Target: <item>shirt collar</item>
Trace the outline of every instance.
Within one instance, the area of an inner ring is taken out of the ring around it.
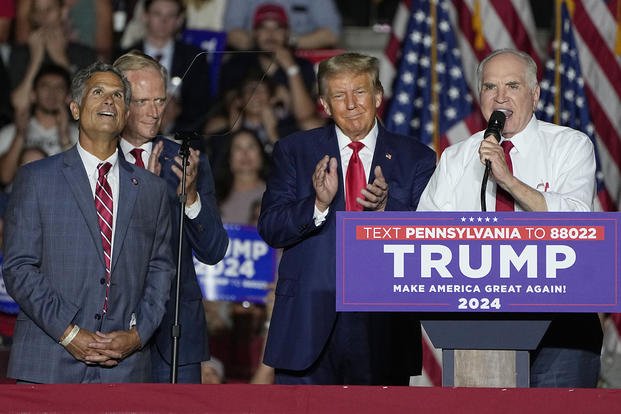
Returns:
[[[111,170],[115,168],[118,158],[118,150],[115,150],[113,154],[105,160],[101,160],[97,157],[85,150],[78,141],[77,145],[77,149],[82,161],[88,175],[88,176],[92,176],[96,171],[99,164],[103,162],[110,162],[112,166]]]
[[[530,148],[532,148],[536,139],[538,135],[537,120],[534,114],[533,114],[530,121],[523,130],[515,134],[510,140],[512,142],[518,153],[527,154]],[[503,137],[503,141],[505,140]]]
[[[153,144],[152,140],[146,142],[140,146],[136,147],[130,143],[125,139],[121,136],[120,143],[120,147],[125,159],[128,159],[127,156],[128,153],[135,148],[140,148],[144,150],[146,154],[146,155],[150,156],[152,149]]]
[[[377,141],[378,132],[377,119],[372,128],[369,132],[363,139],[358,141],[361,142],[366,146],[364,147],[374,153]],[[348,137],[347,137],[343,131],[336,124],[335,126],[339,149],[342,150],[349,145],[353,141]]]
[[[144,53],[155,58],[156,55],[161,54],[162,56],[160,62],[168,59],[172,57],[174,43],[171,38],[162,48],[157,48],[146,40],[145,39],[144,46]]]

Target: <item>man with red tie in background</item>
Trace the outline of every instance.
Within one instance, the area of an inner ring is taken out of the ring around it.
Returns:
[[[223,258],[228,246],[228,236],[223,227],[215,200],[213,180],[208,160],[197,151],[190,149],[186,174],[186,186],[187,202],[184,213],[184,228],[181,261],[180,290],[180,323],[178,383],[201,383],[201,362],[209,359],[206,324],[202,302],[202,292],[198,283],[193,262],[193,252],[200,261],[209,264],[215,264]],[[158,134],[167,98],[166,80],[167,76],[166,69],[154,59],[134,50],[118,58],[113,65],[126,75],[132,87],[132,100],[127,123],[121,134],[120,148],[125,159],[147,169],[165,179],[168,184],[168,201],[173,212],[173,235],[172,239],[173,251],[177,258],[180,205],[178,195],[181,191],[180,145]],[[164,318],[154,338],[153,356],[153,381],[158,382],[169,382],[171,369],[171,328],[174,323],[175,300],[171,295]],[[176,291],[174,282],[172,292]]]
[[[413,138],[389,133],[377,122],[376,112],[382,101],[383,89],[379,80],[378,59],[354,53],[345,53],[320,63],[318,76],[321,103],[334,122],[324,127],[291,135],[277,142],[274,149],[274,170],[263,198],[258,228],[261,235],[270,246],[284,249],[280,264],[275,303],[263,362],[275,368],[276,382],[282,384],[408,384],[410,375],[419,375],[421,367],[421,338],[420,323],[410,314],[337,313],[335,309],[336,225],[336,211],[356,211],[415,210],[419,197],[434,169],[436,160],[434,152]]]
[[[483,130],[468,139],[445,149],[435,172],[421,197],[418,210],[468,211],[480,211],[479,192],[487,160],[491,161],[491,177],[486,190],[487,206],[495,205],[495,211],[592,211],[595,191],[595,161],[593,145],[586,135],[578,131],[537,120],[534,115],[540,91],[537,81],[537,66],[531,57],[519,50],[503,49],[492,53],[481,62],[477,70],[481,109],[485,118],[489,119],[494,111],[503,111],[507,116],[500,143],[492,136],[483,139]],[[596,387],[598,379],[602,341],[602,330],[596,314],[553,315],[551,324],[537,349],[531,353],[531,366],[530,387]]]
[[[163,180],[130,164],[117,154],[118,135],[124,127],[131,95],[129,83],[121,73],[110,65],[96,63],[77,73],[72,82],[71,114],[79,123],[78,144],[67,151],[22,167],[15,180],[6,218],[6,252],[3,275],[7,290],[20,307],[9,360],[8,375],[20,382],[39,383],[110,382],[145,382],[150,379],[151,359],[148,342],[162,320],[174,270],[170,243],[171,231],[169,206],[166,202],[166,186]]]

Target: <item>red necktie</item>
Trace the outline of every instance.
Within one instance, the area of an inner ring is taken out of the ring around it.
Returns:
[[[142,153],[144,150],[140,148],[134,148],[129,152],[135,159],[135,165],[142,168],[145,168],[144,161],[143,163],[142,157]]]
[[[365,176],[364,168],[359,157],[359,152],[364,146],[364,144],[360,142],[352,142],[348,145],[353,151],[348,166],[346,174],[346,211],[362,211],[364,207],[356,202],[356,198],[359,197],[364,198],[361,194],[361,190],[366,187],[367,182]]]
[[[514,211],[514,199],[509,193],[499,186],[497,186],[496,203],[496,207],[495,211]],[[513,147],[513,142],[505,140],[501,144],[504,151],[505,157],[506,162],[510,172],[513,172],[512,161],[509,153]]]
[[[106,314],[108,306],[108,298],[110,285],[111,267],[111,247],[112,237],[113,215],[113,206],[112,191],[107,179],[107,175],[113,165],[108,162],[98,164],[98,170],[99,174],[95,194],[95,202],[102,241],[106,268],[106,293],[103,310]]]

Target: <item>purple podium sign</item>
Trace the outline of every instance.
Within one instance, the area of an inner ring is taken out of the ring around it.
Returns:
[[[336,289],[338,311],[489,312],[621,312],[621,275],[619,266],[621,227],[621,213],[538,213],[462,212],[337,212]]]

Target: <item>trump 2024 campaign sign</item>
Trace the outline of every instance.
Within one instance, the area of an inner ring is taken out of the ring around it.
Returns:
[[[489,312],[621,312],[620,270],[619,266],[621,213],[605,213],[396,212],[337,212],[337,311]]]
[[[277,262],[276,250],[268,246],[260,237],[255,227],[231,224],[224,224],[225,228],[229,237],[229,245],[224,258],[215,265],[207,265],[194,258],[195,267],[198,280],[205,299],[240,302],[265,303],[267,297],[275,278]]]

